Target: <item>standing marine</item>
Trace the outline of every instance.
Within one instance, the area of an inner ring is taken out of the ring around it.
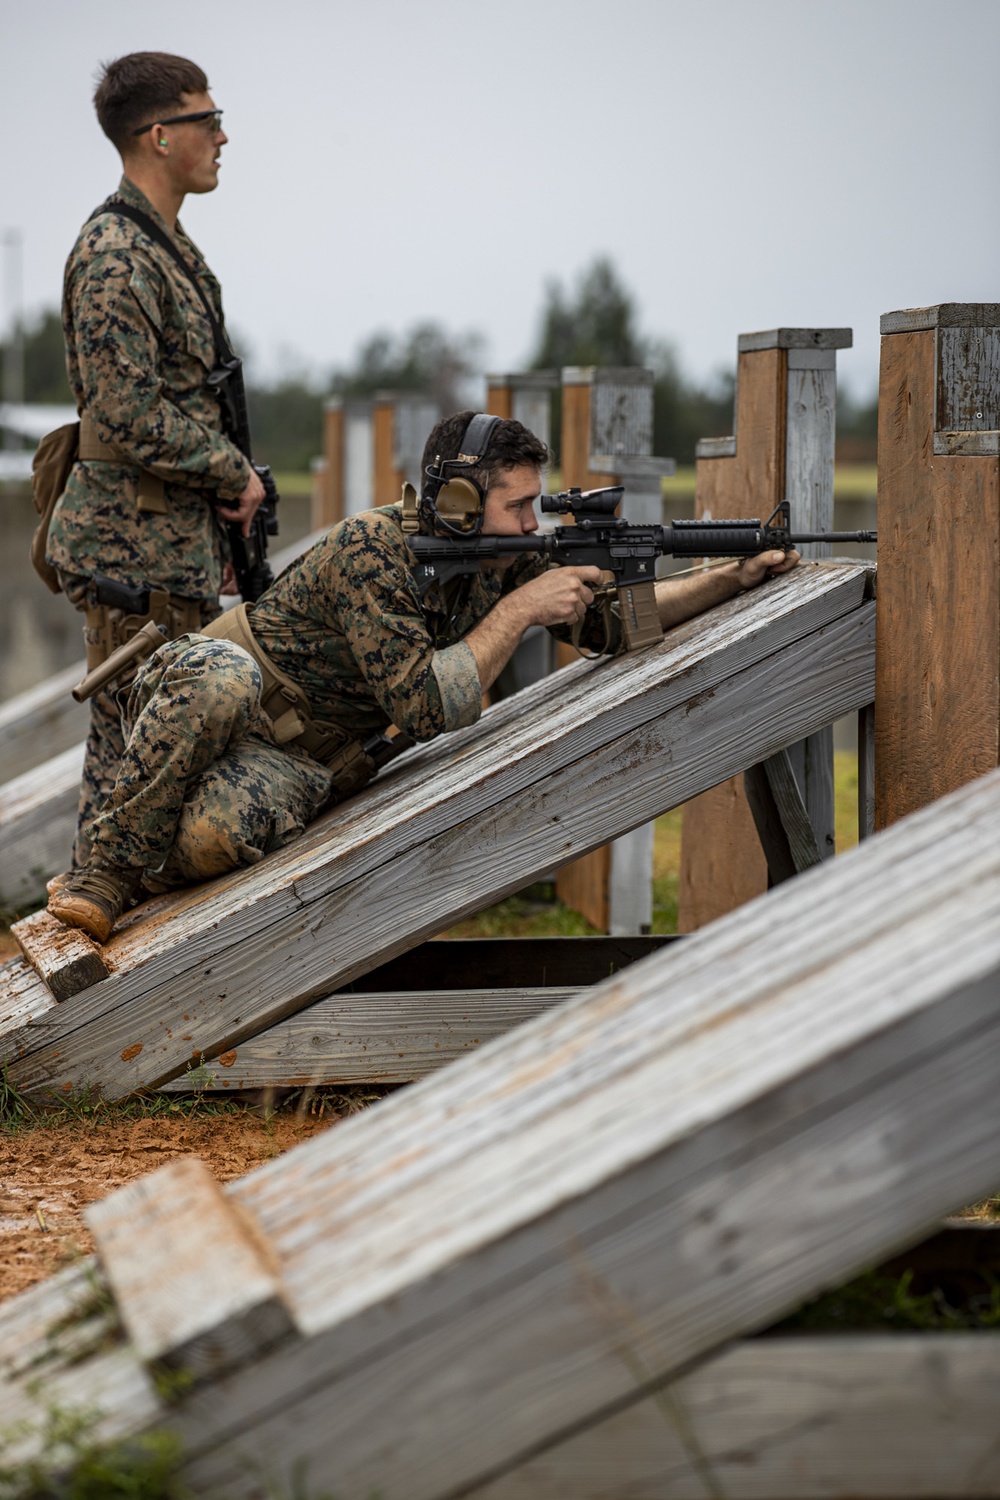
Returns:
[[[123,175],[118,188],[84,223],[66,265],[62,311],[69,381],[81,418],[79,455],[51,518],[46,555],[71,603],[84,612],[88,668],[92,670],[150,619],[165,627],[168,640],[201,627],[219,614],[218,597],[224,581],[225,546],[220,518],[242,523],[244,534],[265,490],[249,461],[223,432],[219,403],[207,379],[216,363],[216,344],[199,288],[222,325],[220,285],[177,219],[186,194],[214,191],[226,136],[204,72],[189,60],[157,51],[127,54],[104,67],[94,97],[99,123],[122,157]],[[117,690],[104,689],[92,698],[73,865],[87,862],[90,824],[114,785],[124,745]],[[168,235],[191,271],[189,277],[155,235]]]

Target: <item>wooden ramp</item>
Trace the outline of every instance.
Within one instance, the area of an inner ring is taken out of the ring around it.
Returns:
[[[554,867],[636,826],[872,699],[874,604],[866,597],[868,574],[859,564],[813,564],[680,627],[660,646],[626,658],[580,663],[499,704],[471,728],[410,752],[372,786],[313,825],[303,838],[249,870],[144,906],[103,951],[113,973],[57,1009],[39,982],[33,1021],[0,1032],[11,1079],[26,1090],[94,1085],[111,1097],[168,1081],[200,1058],[211,1059]],[[24,983],[17,964],[6,986]]]
[[[0,907],[17,908],[43,898],[46,879],[68,867],[75,831],[84,743],[89,728],[89,706],[75,703],[70,692],[87,671],[83,660],[0,706]],[[318,531],[286,547],[273,556],[272,565],[276,575],[326,533]]]
[[[496,1500],[644,1496],[991,1496],[1000,1495],[998,1337],[943,1338],[936,1355],[906,1339],[843,1341],[824,1371],[814,1338],[731,1345],[811,1296],[923,1236],[947,1212],[996,1188],[1000,1111],[1000,770],[500,1039],[484,1050],[288,1153],[219,1194],[196,1168],[169,1167],[114,1194],[91,1211],[100,1260],[65,1273],[0,1312],[0,1361],[8,1371],[8,1419],[81,1404],[102,1411],[104,1434],[120,1436],[162,1424],[179,1433],[187,1459],[183,1476],[196,1494],[257,1500],[305,1470],[310,1486],[348,1500],[438,1500],[474,1493]],[[825,1456],[809,1480],[809,1427],[853,1442],[864,1433],[873,1458]],[[163,1403],[147,1366],[198,1372],[202,1387],[174,1408]],[[900,1412],[901,1394],[933,1415],[904,1427],[917,1444],[903,1474],[896,1437],[877,1435]],[[614,1484],[575,1483],[596,1451],[622,1457]],[[214,1247],[231,1245],[242,1271],[223,1284],[214,1314],[203,1289],[222,1277]],[[650,1477],[650,1430],[664,1429]],[[866,1425],[861,1391],[880,1404]],[[186,1254],[188,1224],[196,1226],[197,1255]]]

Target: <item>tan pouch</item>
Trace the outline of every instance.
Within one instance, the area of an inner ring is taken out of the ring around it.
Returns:
[[[56,504],[64,492],[79,451],[80,422],[76,421],[54,430],[42,438],[34,456],[32,466],[33,503],[41,519],[34,533],[30,548],[30,559],[35,570],[53,593],[62,591],[55,569],[46,560],[47,541],[51,519]]]

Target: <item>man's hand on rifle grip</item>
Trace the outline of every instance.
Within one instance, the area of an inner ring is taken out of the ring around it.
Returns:
[[[218,505],[219,514],[227,521],[242,523],[241,528],[244,537],[250,537],[250,524],[255,513],[266,496],[264,484],[257,473],[251,468],[250,477],[247,484],[236,500],[228,505]]]

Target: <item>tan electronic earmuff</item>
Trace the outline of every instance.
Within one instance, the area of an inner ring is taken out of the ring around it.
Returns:
[[[463,436],[457,458],[437,462],[426,469],[420,499],[420,514],[429,525],[435,525],[452,534],[465,535],[481,530],[486,491],[469,472],[456,474],[455,470],[470,470],[478,466],[487,453],[493,434],[501,419],[487,413],[477,413],[470,421]]]

